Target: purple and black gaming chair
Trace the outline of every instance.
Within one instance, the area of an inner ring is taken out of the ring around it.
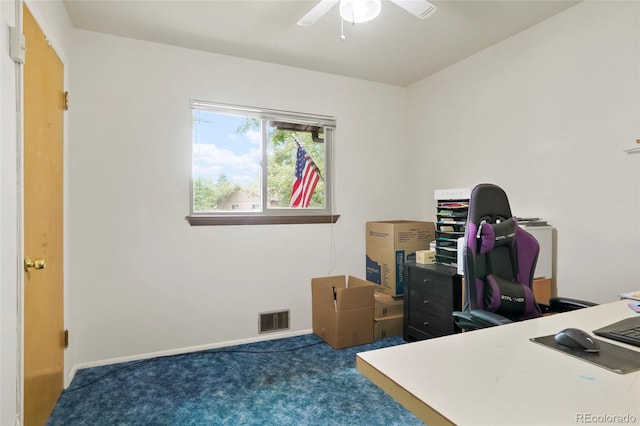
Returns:
[[[466,298],[463,312],[454,312],[454,320],[459,327],[466,330],[482,328],[539,317],[545,312],[561,312],[583,308],[595,304],[574,299],[552,298],[549,305],[540,305],[535,301],[532,288],[534,274],[539,251],[539,245],[535,237],[520,227],[512,214],[506,193],[498,186],[491,184],[479,184],[472,191],[470,196],[467,223],[465,231],[464,266],[465,290]]]

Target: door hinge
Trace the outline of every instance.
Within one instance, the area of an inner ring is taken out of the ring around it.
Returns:
[[[64,93],[64,98],[63,103],[65,112],[69,107],[69,93],[70,92],[66,91]]]
[[[16,63],[21,64],[25,63],[26,40],[24,34],[19,32],[18,28],[14,27],[9,27],[10,55],[11,59]]]
[[[67,349],[69,345],[69,333],[68,329],[65,329],[63,333],[63,341],[64,349]]]

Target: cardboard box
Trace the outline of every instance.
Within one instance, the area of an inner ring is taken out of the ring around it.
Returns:
[[[533,288],[534,297],[537,303],[546,304],[548,305],[551,297],[552,289],[552,285],[550,277],[545,279],[534,279],[532,288]]]
[[[419,250],[417,251],[416,252],[416,263],[421,264],[433,264],[435,263],[435,259],[436,251],[434,250]]]
[[[397,315],[374,320],[374,338],[375,340],[383,338],[402,335],[403,333],[403,315]]]
[[[351,276],[341,276],[315,278],[311,279],[312,295],[312,325],[314,333],[335,349],[339,349],[373,342],[374,284]]]
[[[435,227],[433,222],[397,220],[391,221],[367,222],[366,227],[366,280],[380,285],[379,290],[390,295],[395,296],[404,294],[404,264],[415,260],[417,250],[426,250],[435,238]]]
[[[374,320],[381,319],[381,318],[394,316],[403,315],[404,311],[404,301],[402,296],[398,297],[394,297],[379,291],[374,292]]]

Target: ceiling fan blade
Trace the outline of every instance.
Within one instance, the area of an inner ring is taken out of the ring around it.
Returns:
[[[321,1],[317,4],[306,14],[297,22],[297,25],[302,26],[306,26],[310,25],[314,23],[328,12],[333,6],[339,2],[339,0],[319,0]]]
[[[392,2],[414,15],[421,19],[425,19],[432,14],[437,10],[437,6],[427,0],[391,0]]]

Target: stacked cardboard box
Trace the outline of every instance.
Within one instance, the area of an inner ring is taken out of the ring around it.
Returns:
[[[552,282],[550,278],[541,278],[533,280],[533,291],[535,299],[537,303],[546,304],[548,305],[551,297],[552,291]]]
[[[374,340],[387,337],[402,335],[403,319],[404,301],[402,296],[398,297],[394,297],[376,290],[374,297],[375,301],[374,306]]]
[[[373,342],[374,296],[375,284],[350,276],[341,275],[311,279],[312,295],[312,322],[313,332],[335,349],[339,349]]]
[[[404,263],[415,260],[417,250],[428,250],[430,244],[435,238],[435,227],[433,222],[397,220],[399,221],[389,221],[367,222],[366,227],[366,280],[380,285],[379,290],[392,296],[404,295]]]
[[[416,251],[416,263],[421,264],[432,264],[436,263],[436,251],[434,250],[420,250]]]

